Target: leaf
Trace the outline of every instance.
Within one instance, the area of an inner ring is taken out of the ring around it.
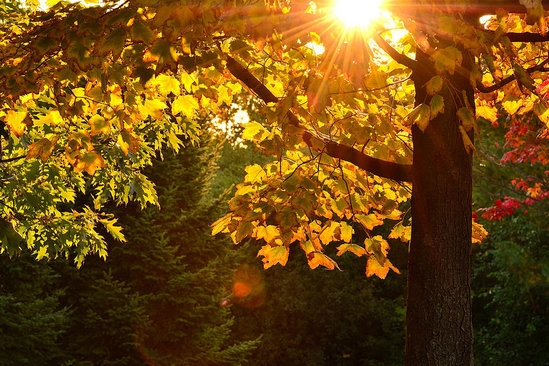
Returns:
[[[172,104],[172,114],[177,115],[175,114],[181,113],[189,119],[193,119],[197,110],[200,108],[197,100],[193,96],[189,95],[182,96],[178,96]]]
[[[491,106],[483,105],[485,106],[477,106],[476,109],[476,113],[478,117],[481,117],[485,119],[493,124],[497,122],[498,118],[498,115],[497,110],[495,107]]]
[[[266,177],[266,173],[265,172],[261,166],[257,164],[252,164],[254,165],[248,166],[245,169],[246,173],[247,173],[244,179],[245,182],[254,183],[260,182]]]
[[[94,151],[88,151],[78,158],[74,167],[74,170],[77,172],[84,170],[90,175],[94,175],[97,169],[101,168],[106,166],[103,159],[99,154]]]
[[[258,256],[263,256],[262,261],[266,270],[276,264],[280,264],[283,266],[285,266],[288,260],[289,254],[289,248],[285,246],[278,246],[264,245],[258,252]]]
[[[343,221],[341,222],[340,223],[340,237],[342,241],[346,242],[350,242],[352,239],[352,235],[354,234],[354,230],[352,226]]]
[[[130,32],[131,38],[135,41],[142,41],[146,43],[150,42],[155,38],[154,34],[149,27],[145,22],[138,18],[134,18],[134,21],[131,27]]]
[[[362,256],[366,254],[366,252],[365,248],[356,244],[343,244],[337,247],[338,250],[337,255],[340,256],[347,252],[350,252],[354,254],[358,257]]]
[[[404,226],[402,222],[400,222],[394,226],[389,235],[388,238],[393,239],[398,239],[403,242],[409,242],[411,239],[411,227],[409,226]]]
[[[123,228],[120,226],[116,225],[118,220],[114,219],[101,219],[100,221],[104,226],[108,233],[116,240],[122,242],[126,242],[126,240],[123,233],[122,232]]]
[[[139,105],[139,111],[141,114],[141,119],[145,119],[150,116],[155,119],[160,120],[163,116],[163,110],[167,108],[167,105],[163,102],[159,100],[153,99],[147,99],[144,103]]]
[[[389,271],[389,267],[381,264],[372,256],[370,256],[367,261],[366,266],[366,276],[369,277],[375,275],[381,279],[385,279]]]
[[[423,103],[416,107],[410,112],[406,118],[407,124],[411,125],[415,124],[419,127],[422,132],[424,132],[428,125],[430,120],[430,107]]]
[[[233,240],[236,244],[237,243],[241,242],[244,238],[248,237],[252,234],[255,227],[253,223],[246,221],[244,221],[239,224],[237,229],[233,236]]]
[[[374,255],[380,261],[387,257],[390,247],[388,242],[380,235],[376,235],[371,238],[367,238],[364,240],[366,252],[370,255]]]
[[[488,235],[488,233],[481,224],[475,221],[473,221],[472,228],[472,243],[474,244],[478,244],[482,242]]]
[[[308,261],[308,263],[311,269],[314,269],[318,267],[318,266],[322,266],[328,269],[332,270],[336,268],[339,269],[339,268],[336,262],[325,254],[318,252],[312,252],[307,255]]]
[[[469,154],[476,151],[475,147],[467,133],[462,125],[460,125],[459,128],[459,130],[461,134],[465,149]]]
[[[51,140],[47,138],[43,138],[29,145],[28,150],[26,157],[28,159],[40,157],[41,161],[45,162],[51,155],[59,136],[55,136]]]
[[[377,260],[374,257],[370,256],[367,261],[366,266],[366,277],[370,277],[374,275],[382,279],[385,279],[389,271],[389,270],[393,270],[395,273],[400,274],[400,271],[395,267],[392,264],[387,258],[381,263]]]
[[[18,137],[22,136],[26,128],[26,124],[24,122],[28,114],[27,111],[19,111],[9,110],[5,117],[5,123],[9,128],[11,132],[12,132]]]
[[[373,230],[374,227],[378,226],[383,224],[383,220],[381,220],[373,213],[367,215],[363,214],[357,214],[354,216],[357,221],[364,226],[365,229],[369,230]]]
[[[437,117],[437,115],[444,112],[444,99],[441,95],[437,94],[431,98],[430,105],[430,120],[432,120]]]
[[[250,140],[250,141],[257,137],[260,141],[261,140],[264,133],[267,133],[267,131],[263,125],[259,123],[254,121],[251,121],[244,124],[244,129],[242,133],[242,138],[245,140]]]
[[[155,81],[158,85],[159,90],[163,95],[167,95],[171,93],[175,95],[181,95],[181,84],[179,80],[175,77],[171,75],[162,74],[155,77]],[[195,104],[198,106],[198,103]]]
[[[426,90],[428,95],[433,95],[439,92],[442,88],[444,84],[444,80],[443,79],[440,75],[437,75],[433,77],[425,84]]]
[[[128,155],[128,152],[136,153],[139,148],[139,143],[140,139],[132,132],[127,130],[122,130],[117,139],[117,145],[124,153],[124,154]]]
[[[475,117],[470,109],[466,107],[462,107],[458,109],[457,114],[458,118],[461,120],[462,124],[461,124],[467,132],[472,130],[474,127],[476,123]]]
[[[519,98],[513,95],[510,95],[506,94],[504,99],[501,104],[505,110],[509,115],[513,115],[514,114],[522,107],[523,103],[522,99]]]
[[[452,76],[455,72],[456,67],[460,66],[462,62],[463,57],[461,52],[457,48],[453,46],[449,46],[435,51],[432,56],[434,60],[434,64],[436,72],[440,74],[446,72]]]
[[[228,232],[228,225],[231,223],[232,219],[232,214],[226,214],[226,215],[217,220],[211,225],[212,227],[212,231],[211,235],[214,236],[222,232]]]
[[[335,237],[335,230],[339,228],[339,224],[333,221],[328,221],[324,226],[320,233],[319,238],[324,245],[331,243],[331,242],[336,240]]]
[[[88,121],[91,127],[91,136],[96,135],[102,133],[108,133],[110,130],[110,122],[106,121],[104,117],[97,114],[94,114]]]
[[[266,226],[261,226],[257,227],[256,238],[265,240],[268,243],[274,242],[277,239],[281,240],[280,239],[280,233],[277,227],[273,225],[270,225]]]

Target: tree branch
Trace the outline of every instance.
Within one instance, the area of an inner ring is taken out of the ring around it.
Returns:
[[[325,146],[326,153],[331,156],[351,163],[364,170],[379,176],[399,181],[411,181],[412,173],[412,165],[406,164],[400,164],[371,157],[352,147],[340,144],[331,140],[321,139]],[[249,71],[231,57],[227,56],[226,64],[228,69],[234,77],[241,81],[261,99],[267,103],[274,103],[278,102],[278,98]],[[316,138],[308,131],[303,129],[302,137],[304,142],[311,147],[311,142],[312,138]],[[291,124],[301,128],[298,118],[289,110],[287,116]]]
[[[486,86],[482,84],[476,86],[477,90],[483,93],[489,93],[497,90],[511,82],[516,79],[515,74],[508,76],[500,81],[489,86]],[[545,65],[549,62],[549,58],[539,64],[524,70],[529,74],[538,71],[549,71],[548,69],[545,69]]]
[[[417,67],[417,62],[414,60],[400,53],[389,44],[386,40],[382,38],[379,34],[375,33],[373,36],[374,40],[378,46],[384,50],[387,54],[397,62],[413,70]]]

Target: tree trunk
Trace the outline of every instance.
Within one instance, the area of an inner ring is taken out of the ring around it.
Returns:
[[[466,151],[459,129],[460,122],[456,115],[457,109],[466,105],[462,91],[466,93],[470,106],[474,107],[473,94],[468,75],[472,62],[464,55],[464,72],[452,75],[440,94],[444,97],[445,105],[444,113],[433,119],[423,133],[416,125],[412,130],[414,147],[412,209],[413,216],[411,245],[409,254],[408,271],[407,317],[405,366],[427,366],[431,365],[450,366],[473,365],[473,338],[470,284],[471,279],[472,183],[472,155]],[[428,102],[429,98],[425,91],[425,83],[435,74],[428,56],[418,51],[416,58],[419,64],[425,66],[420,70],[415,70],[413,77],[416,88],[416,103]]]

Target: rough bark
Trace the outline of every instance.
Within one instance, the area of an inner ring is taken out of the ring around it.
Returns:
[[[457,109],[466,105],[461,91],[466,91],[470,105],[474,106],[472,89],[467,76],[454,74],[450,79],[453,85],[447,85],[441,93],[445,101],[444,113],[430,122],[424,133],[414,125],[413,132],[414,156],[413,164],[412,221],[412,235],[408,266],[407,322],[405,360],[405,366],[427,366],[431,365],[450,366],[473,365],[473,336],[470,286],[471,276],[471,217],[472,185],[472,156],[465,150],[459,129],[459,121],[456,115]],[[414,70],[413,78],[416,88],[416,101],[428,100],[424,85],[432,76],[433,66]],[[429,57],[419,52],[416,57],[419,65],[429,65]],[[466,70],[471,68],[466,60],[463,65]]]

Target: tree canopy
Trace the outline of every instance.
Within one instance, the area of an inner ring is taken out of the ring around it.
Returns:
[[[23,244],[33,249],[38,258],[72,252],[79,264],[89,252],[107,255],[103,231],[124,240],[115,218],[103,212],[106,205],[136,200],[143,205],[157,203],[154,187],[141,171],[163,147],[180,148],[183,135],[190,143],[200,137],[200,118],[222,115],[238,98],[250,92],[262,101],[266,123],[248,122],[243,135],[274,160],[270,164],[248,166],[246,176],[230,203],[230,212],[214,224],[213,233],[228,232],[236,243],[250,237],[264,242],[259,252],[266,267],[287,262],[292,243],[299,243],[311,267],[338,268],[337,262],[323,251],[326,245],[337,242],[339,255],[349,252],[366,259],[366,275],[385,277],[390,270],[399,271],[389,260],[389,242],[371,231],[384,223],[393,226],[387,237],[411,242],[409,263],[408,328],[422,331],[407,337],[407,364],[428,364],[424,354],[433,355],[431,362],[472,364],[470,314],[470,243],[481,239],[485,232],[471,220],[472,157],[478,118],[496,123],[499,113],[517,116],[530,115],[546,128],[549,118],[546,97],[547,29],[542,2],[472,1],[444,1],[386,2],[378,20],[367,29],[348,28],[334,16],[331,1],[179,1],[130,0],[91,6],[50,1],[50,11],[1,18],[0,117],[5,125],[2,135],[2,201],[3,250],[16,253]],[[434,302],[443,309],[440,316],[427,310]],[[439,330],[461,322],[464,326],[451,332]],[[439,349],[428,339],[443,334]],[[482,25],[480,15],[492,14]],[[355,244],[354,236],[366,238]],[[460,349],[458,359],[451,347]],[[431,344],[427,353],[421,345]]]

